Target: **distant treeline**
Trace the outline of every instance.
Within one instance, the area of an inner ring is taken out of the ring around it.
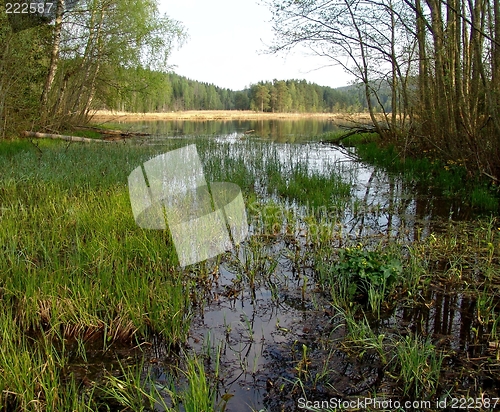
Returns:
[[[0,138],[18,136],[20,131],[36,129],[50,131],[67,129],[87,122],[93,110],[103,108],[136,112],[160,112],[184,110],[252,110],[270,112],[355,112],[368,110],[366,92],[361,81],[355,86],[337,89],[311,84],[304,80],[274,80],[251,85],[245,90],[235,91],[188,79],[170,72],[169,59],[172,49],[183,44],[187,36],[183,24],[160,13],[158,0],[139,0],[132,2],[125,0],[93,1],[81,0],[77,2],[54,2],[55,17],[50,21],[28,15],[10,16],[6,11],[6,4],[0,3]],[[392,96],[391,89],[387,87],[387,96],[380,93],[370,102],[372,112],[379,102],[398,102]],[[386,76],[375,77],[387,83]],[[384,105],[387,113],[391,109]]]
[[[102,103],[109,109],[133,112],[159,112],[185,110],[251,110],[267,112],[358,112],[367,108],[364,103],[363,96],[355,86],[338,89],[322,86],[302,80],[275,80],[271,82],[260,82],[240,91],[235,91],[210,84],[189,79],[171,72],[167,73],[140,68],[134,69],[125,69],[120,74],[120,89],[114,89],[110,86],[107,92],[101,95]]]

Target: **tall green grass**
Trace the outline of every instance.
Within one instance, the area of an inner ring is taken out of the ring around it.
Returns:
[[[363,161],[382,167],[390,172],[402,174],[408,180],[413,181],[431,190],[436,189],[448,196],[462,196],[462,199],[480,211],[491,212],[498,211],[500,206],[499,193],[494,187],[488,187],[482,176],[469,176],[462,159],[456,159],[452,160],[443,158],[443,154],[428,151],[417,156],[413,155],[406,155],[393,145],[385,145],[378,139],[372,135],[362,135],[349,137],[343,144],[355,147],[356,155]]]
[[[101,341],[106,348],[116,342],[129,342],[134,345],[152,334],[161,334],[172,349],[186,341],[190,317],[188,284],[176,267],[177,261],[172,243],[167,232],[143,230],[135,225],[128,198],[127,177],[131,170],[155,154],[159,148],[113,145],[68,145],[57,142],[39,141],[37,147],[26,141],[0,142],[0,274],[2,345],[1,369],[6,372],[1,383],[0,403],[13,410],[69,410],[59,402],[78,399],[75,381],[63,379],[62,372],[67,366],[69,354],[64,351],[65,340],[79,339]]]

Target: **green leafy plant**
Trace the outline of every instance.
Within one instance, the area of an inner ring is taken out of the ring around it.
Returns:
[[[400,261],[378,251],[370,251],[362,248],[362,244],[352,248],[347,248],[339,250],[339,257],[338,261],[334,266],[334,270],[341,276],[349,280],[348,297],[353,300],[360,295],[367,296],[371,288],[380,291],[386,292],[395,284],[402,271],[402,266]]]
[[[334,301],[349,306],[353,303],[368,304],[374,313],[379,314],[381,304],[392,291],[400,278],[402,271],[401,261],[390,255],[377,250],[373,251],[365,249],[360,243],[359,246],[340,249],[336,261],[330,264],[321,263],[318,267],[320,282],[329,286]]]

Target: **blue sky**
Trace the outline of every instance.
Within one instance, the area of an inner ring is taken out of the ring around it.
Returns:
[[[240,90],[261,80],[286,79],[303,79],[326,86],[337,87],[347,85],[351,79],[339,67],[323,67],[330,62],[306,54],[298,50],[292,54],[275,56],[262,53],[272,41],[273,35],[270,21],[271,15],[267,7],[255,0],[160,0],[160,9],[174,19],[182,22],[188,31],[189,38],[182,48],[173,52],[169,63],[176,66],[173,70],[178,74],[197,80],[236,90]]]

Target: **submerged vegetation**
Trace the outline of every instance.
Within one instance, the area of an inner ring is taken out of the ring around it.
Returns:
[[[314,143],[301,144],[271,143],[262,140],[199,136],[194,139],[184,138],[139,140],[100,146],[39,140],[36,146],[27,140],[0,143],[1,303],[0,409],[7,410],[147,410],[224,411],[227,405],[244,411],[252,401],[259,410],[295,410],[303,398],[312,401],[363,396],[404,400],[422,399],[435,402],[448,396],[498,397],[499,348],[500,222],[493,217],[465,223],[448,219],[440,223],[420,222],[403,214],[406,197],[397,191],[387,204],[387,193],[369,203],[370,193],[359,192],[359,164],[329,156],[336,151]],[[232,181],[243,189],[251,235],[236,250],[181,270],[168,231],[152,231],[136,227],[129,206],[127,176],[133,169],[155,155],[196,142],[208,181]],[[242,380],[259,394],[259,398],[247,399],[231,385]],[[208,322],[205,334],[202,319],[222,312],[219,321]]]

